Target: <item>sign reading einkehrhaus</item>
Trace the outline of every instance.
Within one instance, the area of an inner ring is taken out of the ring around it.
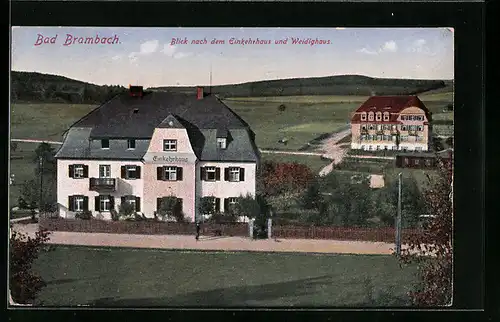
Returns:
[[[144,161],[148,163],[155,163],[159,164],[172,163],[195,163],[196,159],[195,155],[191,154],[183,153],[148,153],[144,155]]]

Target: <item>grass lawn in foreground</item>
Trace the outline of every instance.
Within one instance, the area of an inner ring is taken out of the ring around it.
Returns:
[[[281,154],[265,153],[261,153],[261,162],[270,161],[284,163],[294,163],[294,162],[307,165],[313,172],[313,173],[318,174],[321,169],[331,163],[330,161],[321,159],[320,156],[308,155],[293,155]]]
[[[42,253],[34,266],[48,284],[41,292],[36,305],[65,306],[84,304],[100,306],[310,306],[350,306],[407,305],[407,294],[416,280],[416,271],[414,267],[400,268],[394,256],[372,255],[328,255],[238,252],[228,253],[149,250],[118,248],[94,248],[78,246],[55,246],[53,251]]]

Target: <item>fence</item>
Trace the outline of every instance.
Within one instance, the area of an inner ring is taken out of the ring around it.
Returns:
[[[194,235],[196,231],[195,223],[182,223],[154,221],[110,221],[93,219],[87,220],[40,217],[39,222],[39,228],[51,231],[84,232],[82,233],[105,233],[128,234],[163,235]],[[238,236],[247,237],[249,234],[248,223],[227,223],[223,224],[202,224],[200,233],[204,235]]]
[[[272,238],[281,238],[285,239],[289,238],[294,239],[321,239],[344,240],[360,241],[381,242],[386,242],[391,243],[395,241],[395,228],[360,228],[332,227],[310,226],[278,225],[272,227]],[[401,234],[403,243],[408,242],[409,237],[420,233],[421,231],[417,229],[403,229]]]

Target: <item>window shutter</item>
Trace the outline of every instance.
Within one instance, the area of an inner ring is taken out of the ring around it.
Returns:
[[[157,198],[157,202],[156,209],[158,212],[160,210],[161,198]]]
[[[224,198],[224,212],[226,212],[226,214],[229,210],[229,198]]]
[[[90,199],[86,196],[84,196],[83,199],[83,209],[85,210],[89,210],[89,204],[88,206],[89,200]]]
[[[95,208],[94,206],[95,211],[100,211],[100,198],[101,197],[97,196],[95,198]]]
[[[69,211],[74,211],[74,198],[73,196],[69,196],[68,199],[68,207]]]
[[[140,166],[136,166],[136,179],[140,179],[141,177],[141,168]]]
[[[218,167],[214,170],[216,170],[216,174],[215,172],[216,178],[215,177],[216,181],[220,181],[220,168]]]
[[[136,209],[137,212],[141,211],[140,199],[142,198],[138,197],[135,197],[135,201]]]
[[[84,178],[88,178],[88,167],[87,165],[83,165],[83,176]]]
[[[115,204],[114,199],[114,197],[113,196],[109,196],[110,200],[110,210],[114,209]]]
[[[181,167],[177,167],[177,181],[182,181],[183,179],[183,168]]]
[[[240,168],[239,171],[239,179],[240,181],[244,181],[245,180],[244,178],[245,174],[245,170],[244,168]]]
[[[229,168],[225,168],[224,171],[224,181],[229,181]]]
[[[121,166],[121,178],[126,178],[126,166]]]
[[[68,170],[69,168],[69,176],[70,178],[74,178],[74,165],[69,165]]]
[[[204,181],[206,177],[205,173],[205,169],[206,168],[202,167],[200,169],[200,177],[201,181]]]
[[[157,180],[163,180],[163,167],[157,167]]]
[[[215,211],[218,212],[220,211],[220,198],[215,198]]]

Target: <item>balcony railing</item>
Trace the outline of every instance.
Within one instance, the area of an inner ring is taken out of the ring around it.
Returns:
[[[102,190],[111,191],[115,191],[116,189],[116,179],[114,178],[90,178],[89,189],[89,190],[98,191],[104,191]]]

